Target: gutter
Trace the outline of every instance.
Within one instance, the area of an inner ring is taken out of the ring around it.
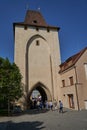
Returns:
[[[76,78],[75,88],[76,92],[76,96],[77,100],[78,112],[80,110],[79,103],[79,99],[78,96],[79,98],[78,93],[78,87],[77,89],[78,80],[77,75],[76,66],[74,66]]]

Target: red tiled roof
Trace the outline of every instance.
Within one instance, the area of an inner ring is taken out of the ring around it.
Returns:
[[[60,73],[66,70],[74,65],[75,65],[75,64],[86,50],[87,50],[87,47],[85,47],[85,48],[76,54],[68,58],[64,63],[60,64],[60,69],[59,73]]]
[[[29,10],[26,12],[26,14],[24,22],[13,23],[15,24],[13,25],[24,25],[22,26],[26,25],[29,26],[27,25],[31,26],[35,26],[38,27],[36,26],[40,27],[53,28],[60,30],[59,29],[61,28],[57,27],[48,25],[44,19],[42,15],[39,11],[35,11]]]

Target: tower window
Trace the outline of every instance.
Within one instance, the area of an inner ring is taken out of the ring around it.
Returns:
[[[37,23],[37,20],[33,20],[33,23]]]
[[[37,47],[38,46],[40,45],[39,40],[36,41],[36,42]]]
[[[36,27],[36,31],[39,31],[39,29],[40,28]]]
[[[47,28],[47,32],[50,32],[50,30],[51,29]]]
[[[27,26],[24,26],[24,30],[27,30]]]

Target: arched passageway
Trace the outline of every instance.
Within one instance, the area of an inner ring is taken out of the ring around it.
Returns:
[[[33,86],[28,95],[28,102],[27,100],[28,104],[28,108],[31,108],[32,102],[35,98],[37,101],[40,96],[42,101],[44,104],[46,100],[52,100],[52,99],[51,95],[49,91],[43,84],[39,83],[38,83],[34,86]],[[36,90],[37,93],[33,95],[33,91],[34,93]]]

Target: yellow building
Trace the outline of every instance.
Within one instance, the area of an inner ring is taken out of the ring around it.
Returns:
[[[51,26],[47,24],[42,15],[39,11],[36,11],[28,10],[25,17],[24,22],[15,23],[13,24],[14,30],[14,42],[15,40],[14,49],[14,60],[17,65],[20,69],[23,79],[22,81],[24,85],[24,96],[21,100],[22,105],[25,106],[29,105],[31,95],[34,90],[38,90],[40,92],[43,101],[48,100],[48,101],[52,100],[52,101],[56,100],[57,101],[61,99],[63,102],[64,106],[68,108],[79,109],[85,108],[85,101],[83,100],[87,100],[87,94],[86,96],[87,90],[87,61],[87,48],[86,48],[74,56],[71,57],[63,63],[61,65],[60,50],[59,39],[58,35],[59,27]],[[86,75],[85,77],[85,73],[86,71]],[[81,94],[84,93],[83,95]]]
[[[73,56],[72,56],[65,61],[65,62],[60,65],[60,69],[59,73],[61,77],[62,86],[61,87],[61,98],[63,101],[65,107],[70,108],[76,109],[78,110],[86,108],[87,109],[86,105],[87,101],[86,102],[87,98],[87,47],[85,48],[78,53]]]

